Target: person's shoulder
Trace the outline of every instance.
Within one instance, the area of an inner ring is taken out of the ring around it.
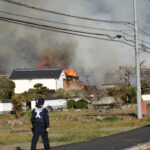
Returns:
[[[48,109],[44,107],[43,110],[45,113],[48,113]]]
[[[31,111],[32,113],[35,112],[36,107],[35,109],[34,107]]]

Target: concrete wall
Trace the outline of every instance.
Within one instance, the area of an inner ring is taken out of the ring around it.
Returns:
[[[12,103],[1,103],[0,101],[0,114],[2,114],[6,112],[11,112],[13,108],[13,107]]]

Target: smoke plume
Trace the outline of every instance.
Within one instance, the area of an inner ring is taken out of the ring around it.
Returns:
[[[42,54],[45,50],[50,52],[55,57],[60,55],[66,67],[77,70],[78,74],[82,77],[89,75],[91,84],[95,84],[103,83],[103,79],[106,73],[111,72],[115,72],[117,68],[121,65],[126,65],[134,64],[135,61],[134,56],[134,48],[128,46],[119,42],[118,43],[109,41],[95,39],[60,33],[24,26],[6,22],[0,21],[0,72],[10,74],[14,68],[28,68],[35,67],[37,62],[41,59]],[[133,22],[133,4],[132,0],[86,0],[43,0],[25,0],[17,0],[19,2],[38,7],[46,9],[74,15],[105,20],[113,20],[128,21]],[[125,25],[103,23],[97,22],[88,21],[66,17],[38,11],[10,4],[4,2],[0,2],[0,10],[16,13],[24,15],[36,17],[68,23],[72,24],[76,24],[84,26],[91,26],[99,28],[105,28],[113,30],[123,30],[128,34],[133,34],[133,28]],[[150,5],[150,1],[146,0],[142,1],[138,0],[138,11],[139,27],[145,30],[149,31],[148,23],[150,14],[148,11]],[[119,33],[115,32],[107,32],[109,31],[86,29],[83,28],[79,30],[88,31],[106,34],[114,37]],[[56,26],[54,23],[40,22],[41,23]],[[72,29],[73,28],[63,25],[56,25],[61,27],[68,28]],[[22,18],[9,15],[10,18],[24,19]],[[148,38],[139,35],[140,39],[142,37],[143,39],[148,41]],[[146,55],[142,53],[142,59],[147,59]],[[0,16],[9,16],[4,14],[0,13]],[[31,19],[30,21],[37,22]],[[122,39],[118,39],[119,41],[124,40]],[[131,37],[126,36],[127,39]],[[145,62],[149,63],[148,60]]]

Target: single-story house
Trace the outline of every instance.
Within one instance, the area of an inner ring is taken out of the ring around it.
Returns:
[[[10,99],[1,99],[0,102],[0,114],[9,113],[12,111],[13,107],[13,106]]]
[[[17,69],[12,72],[9,78],[10,79],[14,82],[16,87],[14,92],[18,94],[27,91],[28,91],[31,87],[32,89],[35,84],[40,83],[44,85],[42,86],[46,86],[50,90],[55,90],[55,91],[60,88],[63,88],[63,81],[66,77],[66,76],[63,69],[61,68],[46,68],[42,69],[32,68],[24,68],[26,69],[20,68],[22,69]]]
[[[61,109],[67,108],[67,100],[63,98],[45,98],[44,106],[43,107],[47,108],[52,110]],[[36,105],[36,101],[38,100],[35,99],[31,101],[31,109],[34,109]]]

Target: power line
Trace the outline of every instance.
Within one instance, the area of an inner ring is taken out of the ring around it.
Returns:
[[[103,38],[94,36],[89,36],[85,34],[78,32],[79,33],[74,33],[73,29],[72,32],[64,30],[60,28],[52,28],[51,26],[43,25],[27,21],[25,21],[14,19],[4,17],[0,17],[0,19],[1,21],[10,22],[17,24],[19,24],[23,25],[37,28],[41,29],[48,30],[61,33],[65,33],[67,34],[79,36],[84,37],[96,39],[108,41],[117,42],[123,43],[129,46],[133,47],[135,46],[127,42],[118,40],[110,39]],[[109,35],[105,35],[108,36],[109,38]]]
[[[130,35],[126,33],[121,30],[115,30],[111,29],[113,30],[104,28],[99,28],[88,26],[79,25],[75,24],[65,23],[57,21],[45,19],[34,17],[22,15],[10,12],[2,11],[0,9],[0,13],[2,13],[14,16],[26,18],[39,21],[43,21],[51,23],[59,24],[64,25],[75,27],[85,28],[89,29],[100,30],[114,32],[121,32],[125,34]]]
[[[120,35],[121,37],[119,38],[122,38],[127,42],[123,42],[125,41],[111,40],[113,39],[109,40],[111,39],[105,39],[98,37],[88,36],[84,34],[88,34],[92,35],[96,36],[94,35],[99,36],[105,36],[109,38],[114,38],[116,37],[117,39],[117,36],[112,36],[105,34],[96,33],[86,32],[76,30],[72,30],[63,28],[59,28],[51,26],[43,25],[31,22],[25,21],[14,19],[4,17],[0,17],[1,20],[5,21],[14,22],[12,23],[18,22],[16,23],[20,22],[18,23],[28,25],[35,27],[35,26],[37,27],[38,25],[38,29],[40,26],[40,28],[45,29],[47,28],[52,31],[64,33],[75,35],[87,37],[92,38],[111,41],[118,42],[120,42],[128,45],[133,47],[133,45],[132,45],[128,43],[126,43],[129,42],[135,43],[134,42],[133,40],[126,39],[126,37],[122,35]],[[145,48],[150,49],[150,48],[149,48],[145,46]],[[76,33],[80,33],[81,34],[76,34]],[[144,45],[140,45],[141,47]],[[65,31],[67,32],[64,32]]]
[[[69,32],[73,32],[83,34],[87,34],[99,36],[105,36],[109,38],[114,38],[117,36],[111,36],[106,34],[94,33],[90,32],[86,32],[75,30],[68,29],[64,28],[60,28],[51,26],[42,25],[42,26],[51,28],[51,30],[54,29],[58,31],[59,30],[61,30]],[[30,19],[42,20],[42,21],[45,19],[36,18],[22,15],[18,14],[10,13],[11,12],[0,11],[1,12],[6,13],[12,15],[19,16],[20,17],[24,17]],[[134,41],[132,40],[126,39],[125,36],[121,35],[121,39],[122,37],[125,41],[134,43]],[[128,35],[128,34],[122,31],[121,30],[122,33]],[[8,18],[4,17],[3,20],[5,18],[6,19],[10,19],[12,18]],[[149,48],[145,46],[145,47],[149,49]],[[40,25],[38,24],[36,24],[36,25]],[[50,20],[45,20],[48,21]],[[30,22],[25,22],[28,23]],[[139,45],[142,46],[144,45]],[[20,19],[19,21],[21,21]],[[31,24],[33,25],[33,23]],[[35,22],[34,24],[35,26]],[[146,41],[145,43],[147,43]]]
[[[130,22],[118,21],[110,21],[106,20],[96,19],[84,17],[72,15],[59,12],[55,11],[48,10],[46,9],[40,8],[33,6],[22,3],[12,1],[6,0],[0,0],[1,1],[12,4],[17,5],[23,7],[30,8],[31,9],[40,11],[54,14],[68,17],[80,19],[85,20],[91,21],[102,22],[108,23],[119,24],[127,24],[134,25]]]
[[[19,24],[27,26],[34,27],[40,29],[48,30],[56,32],[68,34],[73,35],[84,37],[96,39],[102,40],[115,42],[119,42],[125,44],[129,46],[133,47],[135,46],[127,42],[131,42],[134,43],[134,41],[133,40],[129,40],[124,37],[125,36],[120,35],[125,41],[116,40],[112,39],[108,39],[99,37],[95,37],[99,35],[102,36],[106,36],[110,38],[114,38],[118,36],[113,37],[109,35],[105,34],[92,33],[79,31],[75,30],[71,30],[62,28],[59,28],[51,26],[40,24],[35,23],[27,21],[25,21],[14,19],[9,18],[5,17],[0,17],[0,19],[1,21],[10,22],[12,23]],[[84,34],[88,34],[97,35],[95,36],[89,36]],[[142,50],[145,52],[150,52],[145,50],[144,50],[141,48],[140,50]],[[145,47],[143,48],[150,49],[149,47],[144,46]],[[143,46],[143,45],[139,44],[142,48]]]
[[[105,36],[109,38],[114,38],[117,36],[115,35],[116,36],[111,36],[106,34],[96,33],[92,32],[88,32],[76,30],[69,29],[56,27],[52,26],[43,25],[41,26],[47,27],[58,30],[68,31],[71,32],[77,32],[83,34],[87,34],[99,36]],[[34,24],[39,25],[39,24],[34,23]],[[18,20],[16,21],[21,21],[19,20]],[[12,20],[14,20],[13,18]],[[25,22],[24,20],[23,22]],[[2,18],[2,17],[1,16],[1,18]],[[7,17],[7,19],[8,19],[8,18]],[[28,23],[29,23],[29,22],[28,21]]]
[[[0,11],[2,13],[15,16],[15,17],[18,16],[16,17],[21,17],[30,19],[40,21],[44,21],[48,22],[53,23],[64,25],[68,25],[73,27],[77,27],[84,28],[93,29],[105,31],[107,31],[111,32],[109,31],[114,32],[119,32],[131,37],[134,37],[131,35],[126,33],[121,30],[120,31],[118,30],[114,30],[104,29],[91,27],[78,25],[70,24],[59,22],[54,21],[45,19],[43,19],[35,17],[27,16],[14,13],[4,11]],[[122,36],[123,38],[123,35]]]
[[[150,34],[147,33],[147,32],[140,28],[137,29],[146,36],[150,38]],[[133,29],[133,26],[126,25],[129,27]]]
[[[143,33],[148,37],[150,38],[150,34],[147,33],[147,32],[140,28],[137,29],[142,33]],[[121,31],[122,33],[127,35],[128,36],[133,37],[135,35],[132,35],[128,34],[123,31]],[[140,41],[145,43],[150,44],[150,42],[144,41],[142,40],[144,39],[137,39]],[[129,26],[129,27],[133,29],[133,27]],[[142,46],[141,44],[140,46]],[[148,47],[148,49],[149,49],[149,48]]]
[[[98,33],[86,32],[77,30],[73,30],[64,28],[60,28],[51,26],[48,26],[54,29],[59,29],[67,31],[75,32],[79,32],[85,34],[97,35],[106,36],[109,38],[114,38],[117,36],[112,36],[105,34]],[[26,16],[17,14],[15,14],[17,17],[18,16],[25,17],[26,18],[40,20],[45,20],[43,19],[42,19],[31,17]],[[122,36],[126,41],[130,41],[131,40],[127,40],[124,36]],[[13,14],[14,15],[14,14],[12,13],[7,12],[7,14]],[[0,11],[0,12],[4,12],[2,11]],[[47,21],[47,20],[46,19],[46,21]],[[123,32],[122,31],[122,33],[123,33]],[[133,41],[132,40],[132,42],[133,42]]]
[[[150,37],[150,34],[149,34],[145,31],[142,29],[138,28],[140,31],[141,32],[145,34],[145,36]]]

